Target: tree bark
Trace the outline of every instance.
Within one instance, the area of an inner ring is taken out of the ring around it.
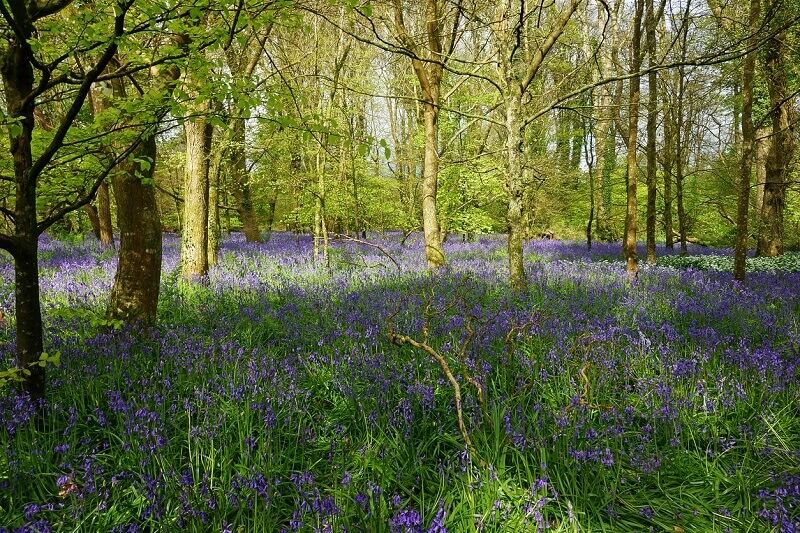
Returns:
[[[258,218],[255,212],[252,202],[249,174],[246,162],[246,151],[245,118],[239,117],[233,117],[231,126],[232,134],[230,149],[230,155],[232,183],[232,190],[236,205],[237,211],[243,227],[243,231],[247,242],[261,242],[261,236]]]
[[[114,242],[113,229],[111,215],[109,186],[107,181],[104,181],[97,190],[97,209],[94,210],[97,217],[97,235],[102,247],[114,247]],[[92,112],[96,116],[107,110],[111,105],[110,99],[104,96],[101,90],[94,86],[90,92]]]
[[[206,275],[208,270],[208,233],[209,211],[209,164],[211,128],[205,115],[187,120],[184,125],[186,140],[186,169],[184,193],[184,226],[181,238],[181,275],[184,280],[192,280]],[[208,105],[203,105],[197,112],[202,113],[208,112]]]
[[[784,58],[785,54],[785,33],[780,33],[767,41],[764,59],[764,71],[770,97],[772,134],[770,148],[766,163],[766,173],[764,182],[758,250],[760,255],[772,257],[782,255],[784,246],[783,238],[785,201],[789,170],[795,147],[794,138],[794,100],[790,95]],[[768,2],[767,11],[771,10]]]
[[[461,14],[460,8],[454,12],[452,21],[446,21],[445,8],[438,0],[425,0],[423,27],[427,46],[420,48],[405,26],[403,0],[394,0],[394,27],[403,46],[412,53],[412,66],[422,91],[425,142],[423,164],[422,201],[422,219],[426,260],[429,269],[438,269],[446,263],[442,242],[442,235],[437,207],[438,171],[439,167],[438,144],[438,124],[441,84],[445,65],[453,49]],[[430,62],[423,61],[420,54],[429,56]],[[451,29],[446,41],[442,35]],[[450,28],[448,22],[453,22]]]
[[[104,181],[100,186],[97,193],[99,234],[99,240],[104,247],[114,247],[114,242],[113,229],[111,216],[109,188],[108,183]]]
[[[89,218],[92,231],[95,236],[99,241],[101,237],[99,217],[97,209],[90,203],[89,203],[84,206],[84,210]]]
[[[627,172],[627,185],[626,189],[627,199],[624,245],[624,252],[628,277],[633,280],[636,276],[638,270],[637,249],[637,148],[640,93],[640,76],[635,76],[630,79],[629,98]],[[632,40],[632,53],[630,69],[632,74],[639,72],[641,65],[641,35],[644,0],[637,0]]]
[[[434,103],[428,102],[424,103],[425,148],[423,164],[422,207],[423,227],[425,251],[428,267],[434,269],[441,267],[445,264],[445,257],[442,242],[442,238],[437,209],[438,170],[439,166],[438,145],[438,86]]]
[[[523,243],[525,230],[524,179],[524,155],[525,123],[522,104],[524,95],[528,92],[547,56],[562,34],[581,1],[573,0],[562,10],[547,35],[534,47],[522,46],[524,31],[524,3],[508,0],[501,8],[500,21],[495,30],[500,59],[501,83],[505,110],[506,142],[506,187],[508,195],[507,223],[508,235],[509,281],[512,291],[525,292],[528,286],[524,268]],[[564,166],[570,166],[571,133],[560,139]],[[527,52],[524,63],[517,53]],[[570,125],[575,121],[563,122]],[[524,69],[517,68],[524,64]],[[566,117],[562,116],[562,123]]]
[[[734,279],[744,282],[746,274],[746,260],[748,245],[748,215],[750,191],[751,173],[755,133],[752,119],[754,78],[755,72],[756,51],[751,50],[744,57],[742,76],[742,111],[741,115],[742,133],[737,210],[737,226],[734,263]],[[757,29],[760,16],[760,0],[750,0],[748,30],[753,32]],[[754,33],[749,39],[748,45],[753,47],[758,36]]]
[[[315,170],[317,175],[317,181],[314,218],[313,249],[314,260],[318,261],[321,254],[323,264],[328,264],[328,252],[329,246],[327,220],[327,215],[325,209],[326,189],[325,170],[327,165],[326,148],[326,144],[320,144],[317,149]]]
[[[688,158],[688,153],[686,149],[687,125],[685,121],[686,74],[684,65],[680,65],[677,70],[678,76],[676,121],[676,139],[675,174],[677,212],[678,218],[678,229],[681,255],[688,254],[687,224],[684,200],[684,192],[685,164]],[[684,16],[682,26],[681,61],[685,61],[688,53],[687,41],[690,21],[687,12]]]
[[[620,102],[615,102],[611,84],[606,84],[598,88],[599,95],[595,104],[598,108],[596,125],[595,129],[598,177],[598,201],[596,205],[596,231],[598,239],[611,242],[615,237],[609,222],[612,201],[611,178],[617,164],[616,131],[614,123],[614,107]],[[600,78],[613,76],[616,72],[615,67],[619,49],[618,22],[618,11],[622,2],[615,1],[606,19],[606,11],[602,9],[598,10],[597,26],[599,32],[605,32],[608,45],[599,49],[599,74]]]
[[[658,109],[657,104],[657,74],[655,70],[651,70],[648,74],[648,102],[647,125],[647,145],[646,149],[647,169],[647,197],[646,220],[646,259],[648,264],[656,264],[656,223],[657,175],[656,144]],[[651,69],[657,64],[656,53],[656,26],[657,22],[654,10],[654,0],[648,0],[646,27],[646,36],[648,55],[648,65]]]
[[[682,136],[682,132],[678,134],[677,151],[677,155],[675,164],[676,172],[676,196],[678,223],[678,234],[679,238],[681,255],[685,255],[688,253],[687,240],[687,228],[685,207],[684,200],[684,155],[683,142],[680,140]],[[682,130],[682,123],[678,127]],[[679,123],[684,122],[679,118]]]
[[[30,234],[26,231],[17,231],[17,237],[21,243],[18,253],[14,256],[15,264],[16,328],[17,359],[16,363],[18,368],[28,369],[31,373],[26,379],[24,389],[33,399],[43,398],[45,394],[45,369],[36,365],[30,366],[36,361],[43,350],[42,320],[40,304],[39,270],[38,265],[38,239],[35,234],[34,226],[34,238],[25,238]],[[19,219],[17,223],[19,228]]]
[[[154,177],[157,161],[157,145],[153,128],[140,133],[140,143],[126,161],[120,164],[112,176],[112,190],[117,208],[117,222],[120,233],[119,255],[118,265],[107,311],[107,317],[114,320],[121,320],[127,323],[148,326],[156,323],[162,261],[162,231],[161,218],[156,196]],[[180,71],[175,65],[162,70],[157,81],[167,86],[169,98],[176,81],[180,76]],[[119,78],[112,81],[113,96],[117,98],[124,98],[126,94],[125,83]],[[178,37],[179,44],[184,44],[183,39]],[[157,124],[161,117],[157,117]]]
[[[587,224],[585,230],[587,248],[590,252],[592,248],[592,242],[593,236],[592,231],[595,215],[597,202],[595,197],[596,189],[594,167],[596,155],[591,152],[591,147],[588,143],[584,143],[584,152],[587,165],[589,192],[589,211]]]
[[[274,220],[278,195],[275,189],[269,196],[267,200],[267,210],[266,214],[265,227],[267,234],[266,239],[269,240],[270,239],[274,223]]]
[[[670,250],[674,248],[673,209],[673,200],[672,185],[673,179],[672,172],[674,157],[674,131],[672,118],[674,111],[665,112],[664,123],[664,142],[663,169],[664,191],[663,197],[664,207],[664,212],[663,216],[665,232],[665,246]]]
[[[13,161],[16,196],[14,236],[16,247],[12,252],[15,268],[16,364],[18,368],[28,369],[32,372],[24,381],[23,388],[34,399],[43,398],[45,393],[45,374],[43,368],[31,364],[37,361],[43,350],[43,337],[40,301],[38,257],[37,204],[37,176],[32,176],[30,172],[33,165],[32,140],[34,125],[34,100],[27,98],[33,91],[34,78],[31,63],[22,44],[14,41],[9,43],[0,61],[0,71],[2,75],[7,116],[18,119],[19,129],[16,133],[9,127],[9,147]],[[28,27],[22,29],[29,37],[33,28]]]
[[[92,68],[87,70],[82,81],[72,94],[67,110],[46,146],[34,161],[32,151],[32,143],[37,99],[50,81],[51,67],[37,67],[44,74],[35,88],[33,66],[37,63],[29,40],[37,33],[36,21],[57,12],[68,3],[57,3],[50,6],[53,10],[41,12],[35,2],[7,2],[10,12],[4,9],[3,16],[7,25],[13,28],[13,37],[9,37],[4,48],[0,52],[0,73],[4,91],[5,115],[16,123],[16,127],[8,127],[8,149],[12,157],[15,191],[14,221],[12,235],[0,235],[0,246],[12,254],[15,264],[16,322],[16,366],[30,373],[24,379],[22,386],[34,399],[42,399],[45,393],[45,369],[35,364],[43,350],[43,331],[41,317],[38,262],[38,236],[57,220],[88,203],[89,196],[68,203],[41,222],[37,219],[37,192],[38,178],[56,156],[84,104],[93,82],[106,66],[116,52],[117,40],[124,31],[125,16],[130,5],[120,5],[115,15],[113,36]]]
[[[767,164],[771,148],[771,128],[761,128],[756,130],[754,144],[754,160],[756,181],[755,186],[755,196],[752,207],[754,215],[755,231],[757,236],[756,251],[756,256],[762,256],[761,248],[762,222],[761,215],[764,203],[764,194],[767,172]]]
[[[570,164],[570,170],[576,173],[580,171],[581,154],[585,140],[585,131],[581,122],[580,123],[581,118],[574,113],[572,116],[572,148]]]
[[[562,110],[555,114],[556,122],[555,155],[558,167],[561,172],[565,172],[570,168],[571,156],[571,142],[572,138],[571,125],[572,119],[566,110]]]
[[[507,178],[508,208],[507,215],[508,237],[509,279],[512,290],[522,292],[527,289],[527,281],[524,269],[523,246],[524,229],[523,224],[523,197],[524,193],[523,178],[523,126],[521,114],[522,100],[522,91],[518,83],[509,82],[507,86],[508,93],[505,100],[507,138],[506,142],[507,162]]]
[[[212,150],[211,159],[209,165],[209,197],[208,232],[207,260],[209,267],[217,264],[220,243],[221,229],[219,207],[219,191],[222,154],[225,148],[222,146],[217,146],[215,150]],[[211,129],[210,137],[213,137],[213,129]]]
[[[250,113],[249,108],[232,108],[228,126],[230,138],[228,145],[230,160],[231,187],[237,210],[247,242],[262,242],[258,216],[252,204],[250,180],[250,175],[246,161],[246,121]],[[264,27],[243,35],[244,39],[243,44],[237,45],[238,39],[231,41],[224,52],[227,65],[231,73],[239,84],[246,86],[252,82],[253,74],[264,55],[264,47],[274,25],[270,22]],[[226,211],[226,216],[230,215],[230,211]]]
[[[150,133],[145,133],[140,145],[127,161],[121,164],[113,176],[112,188],[117,208],[117,221],[120,232],[119,261],[107,313],[108,318],[147,325],[155,323],[160,285],[162,250],[162,229],[155,188],[152,181],[157,155],[155,137]],[[142,169],[136,160],[145,160],[151,162]]]

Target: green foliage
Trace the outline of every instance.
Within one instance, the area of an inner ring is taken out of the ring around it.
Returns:
[[[503,175],[486,162],[469,165],[450,165],[440,172],[440,183],[437,197],[443,226],[449,232],[467,234],[484,234],[502,231],[505,224],[504,216],[505,196],[503,192]]]
[[[31,363],[26,367],[22,368],[16,367],[11,367],[4,370],[0,370],[0,391],[10,384],[15,383],[20,383],[24,381],[26,377],[31,375],[31,368],[36,367],[44,368],[48,366],[58,367],[61,363],[61,353],[57,351],[52,353],[42,352],[38,360]]]
[[[87,324],[95,331],[105,329],[112,329],[117,330],[121,329],[124,324],[123,320],[115,319],[108,319],[103,312],[88,308],[71,306],[73,307],[58,307],[52,311],[52,316],[69,321],[76,321],[80,323]]]
[[[659,265],[685,269],[720,271],[733,271],[733,258],[729,256],[713,255],[687,256],[679,256],[666,256],[657,258]],[[749,257],[746,261],[746,271],[751,272],[784,273],[800,272],[800,253],[794,252],[787,252],[777,257]]]

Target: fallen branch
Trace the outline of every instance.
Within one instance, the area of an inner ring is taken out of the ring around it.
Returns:
[[[401,246],[405,246],[405,244],[408,238],[415,232],[421,228],[417,226],[411,229],[406,232],[401,240]]]
[[[585,334],[576,338],[573,344],[573,348],[577,348],[581,344],[583,349],[583,363],[578,371],[582,384],[582,391],[579,400],[579,404],[590,409],[601,410],[610,410],[614,407],[609,404],[598,404],[590,402],[591,390],[591,384],[587,372],[593,365],[589,360],[589,353],[593,346],[600,343],[595,337],[589,334]]]
[[[399,346],[408,345],[421,350],[433,357],[438,363],[453,389],[454,393],[458,426],[467,449],[471,456],[477,457],[477,453],[469,436],[463,417],[461,390],[460,384],[453,374],[445,357],[432,347],[426,343],[418,341],[406,335],[397,334],[390,329],[388,333],[388,337],[390,341]]]
[[[467,381],[475,388],[477,396],[485,422],[490,425],[491,418],[488,412],[488,408],[482,385],[469,373],[466,361],[466,352],[475,335],[475,329],[472,327],[471,319],[466,322],[467,336],[463,342],[459,354],[459,361],[461,365],[462,373]]]
[[[399,264],[393,256],[383,247],[377,244],[364,240],[352,237],[348,235],[330,232],[329,235],[334,237],[353,242],[366,245],[377,249],[390,260],[391,260],[399,273],[401,269]]]

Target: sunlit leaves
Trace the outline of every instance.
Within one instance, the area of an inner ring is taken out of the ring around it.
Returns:
[[[20,383],[32,374],[30,368],[37,367],[44,368],[48,366],[60,366],[61,362],[61,353],[57,351],[52,353],[44,352],[41,353],[38,360],[31,363],[26,367],[12,367],[4,370],[0,370],[0,390],[12,383]]]

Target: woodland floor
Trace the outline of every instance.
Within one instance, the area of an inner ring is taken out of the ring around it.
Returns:
[[[729,273],[642,265],[637,284],[626,283],[617,245],[597,244],[589,254],[582,243],[535,241],[525,246],[530,292],[516,296],[506,289],[505,243],[501,237],[445,244],[450,267],[434,275],[426,274],[419,240],[400,245],[401,235],[369,236],[385,250],[352,243],[335,243],[328,266],[313,265],[309,238],[277,233],[265,244],[251,245],[234,235],[224,242],[220,261],[203,283],[187,285],[177,282],[178,240],[166,235],[159,327],[150,333],[116,329],[102,318],[116,263],[114,250],[101,251],[93,241],[70,244],[48,239],[41,240],[43,305],[49,353],[61,353],[61,366],[50,368],[47,416],[37,430],[29,401],[7,388],[0,397],[0,531],[321,531],[461,532],[480,531],[799,531],[800,519],[800,273],[753,273],[745,286],[734,284]],[[446,359],[462,389],[465,424],[474,449],[468,450],[458,429],[453,389],[434,358],[422,350],[390,343],[388,331],[422,340],[427,330],[430,346]],[[5,257],[0,262],[0,308],[11,320],[0,328],[0,369],[11,365],[13,349],[13,270]],[[484,390],[486,416],[471,379]],[[697,248],[692,253],[728,253]]]

